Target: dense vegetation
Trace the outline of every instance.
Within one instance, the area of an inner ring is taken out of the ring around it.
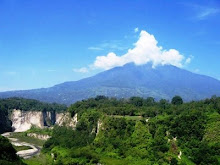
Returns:
[[[40,144],[44,144],[43,151],[40,156],[43,162],[47,164],[95,164],[99,163],[108,165],[139,164],[137,165],[146,164],[173,164],[188,165],[192,164],[205,165],[215,165],[220,164],[220,98],[214,96],[210,99],[194,102],[183,103],[182,97],[176,96],[170,101],[162,99],[157,102],[151,97],[145,99],[138,97],[132,97],[129,99],[122,99],[108,98],[104,96],[97,96],[97,97],[77,102],[69,107],[69,111],[72,117],[77,113],[78,119],[75,131],[71,127],[63,126],[55,126],[53,130],[49,129],[41,130],[39,128],[33,127],[28,131],[22,134],[13,134],[22,138],[28,138],[25,134],[29,132],[37,132],[41,134],[49,134],[53,137],[47,141]],[[26,110],[35,110],[39,109],[44,111],[46,107],[52,107],[52,104],[41,103],[37,104],[38,101],[15,98],[10,99],[4,99],[0,100],[1,112],[0,128],[2,132],[7,131],[7,122],[10,127],[10,121],[7,116],[11,109],[16,108]],[[12,155],[16,152],[10,144],[4,137],[0,137],[0,164],[11,162],[14,164],[21,164],[20,159]],[[39,157],[24,161],[29,164],[39,164]]]
[[[57,111],[57,112],[61,111],[65,111],[67,107],[64,105],[55,103],[49,104],[51,103],[46,103],[31,99],[27,99],[14,97],[13,98],[1,99],[0,100],[0,106],[4,107],[8,110],[13,109],[19,109],[25,111],[45,111],[43,110],[50,111]]]
[[[8,139],[0,135],[0,165],[22,165],[24,164],[16,154],[16,151],[10,143]]]
[[[127,100],[123,99],[119,100],[112,98],[107,98],[103,96],[77,102],[69,107],[72,116],[78,113],[78,121],[76,131],[69,128],[56,126],[53,131],[52,136],[45,144],[43,150],[45,154],[52,155],[52,158],[56,160],[54,164],[117,164],[121,165],[126,164],[177,164],[186,165],[184,164],[216,165],[220,163],[220,136],[219,132],[220,126],[220,98],[216,97],[196,102],[183,103],[181,97],[174,97],[171,102],[162,99],[158,103],[152,98],[145,99],[138,97],[133,97]]]
[[[8,111],[5,106],[4,107],[1,103],[0,106],[0,134],[5,132],[9,132],[12,131],[11,124],[12,126],[12,124],[8,117]]]
[[[35,100],[30,99],[16,98],[9,98],[7,99],[0,99],[0,133],[7,132],[11,131],[12,130],[11,126],[11,122],[9,118],[9,113],[10,115],[11,110],[15,109],[19,109],[25,111],[46,111],[61,112],[66,110],[68,108],[64,105],[53,103],[54,104],[45,103]]]

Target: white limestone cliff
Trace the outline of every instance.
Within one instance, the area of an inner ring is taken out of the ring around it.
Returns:
[[[70,113],[67,112],[63,113],[48,112],[36,111],[26,111],[18,110],[14,109],[11,114],[10,118],[12,122],[12,126],[14,130],[14,132],[23,132],[28,130],[33,126],[40,128],[49,127],[54,125],[55,124],[59,125],[60,126],[64,125],[73,128],[74,130],[78,121],[77,118],[77,114],[75,114],[73,118],[71,117]],[[52,125],[47,123],[47,122],[49,119],[51,124],[52,122]]]
[[[11,116],[12,126],[14,130],[14,132],[23,132],[31,128],[32,124],[33,125],[37,127],[42,128],[44,127],[43,116],[42,112],[40,111],[26,111],[18,110],[14,109],[12,112]]]

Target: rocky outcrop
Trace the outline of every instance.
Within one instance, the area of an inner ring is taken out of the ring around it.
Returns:
[[[70,127],[74,129],[76,128],[76,125],[78,121],[77,116],[77,114],[75,114],[73,118],[71,117],[70,113],[61,113],[63,114],[58,113],[57,115],[56,113],[56,119],[57,119],[55,124],[59,125],[60,126],[65,126]]]
[[[179,159],[181,159],[182,152],[180,151],[179,155],[178,156]]]
[[[12,112],[11,117],[12,125],[12,129],[13,127],[14,132],[23,132],[31,128],[32,124],[33,125],[37,127],[42,128],[44,127],[43,113],[39,111],[28,111],[16,110],[15,108]]]
[[[41,140],[45,140],[45,141],[49,139],[50,138],[52,137],[48,135],[39,134],[35,133],[28,133],[27,136],[36,138]]]
[[[96,134],[97,136],[100,131],[100,129],[104,129],[102,127],[103,124],[99,119],[97,123],[97,129]]]
[[[66,113],[57,113],[54,111],[26,111],[18,110],[14,109],[11,114],[11,116],[10,118],[12,122],[12,127],[15,133],[16,132],[23,132],[28,130],[32,127],[30,126],[35,126],[39,128],[50,127],[56,124],[60,126],[63,125],[70,127],[75,128],[78,121],[77,118],[77,114],[72,118],[70,114],[71,113],[64,112]]]

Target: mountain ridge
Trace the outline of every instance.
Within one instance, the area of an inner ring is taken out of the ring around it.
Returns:
[[[198,100],[210,97],[213,95],[220,95],[220,81],[211,77],[194,73],[171,65],[158,66],[152,69],[152,64],[148,64],[137,66],[133,63],[129,63],[121,67],[116,67],[106,71],[104,71],[93,76],[76,81],[71,81],[58,84],[48,88],[42,88],[38,89],[26,90],[3,92],[0,93],[0,98],[15,97],[13,96],[35,99],[42,101],[48,102],[52,102],[63,103],[68,105],[77,101],[91,97],[94,97],[98,95],[104,95],[110,97],[123,98],[127,98],[132,96],[149,97],[153,97],[157,99],[171,99],[175,95],[180,95],[185,101]]]

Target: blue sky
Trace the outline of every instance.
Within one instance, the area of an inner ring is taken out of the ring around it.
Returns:
[[[211,76],[220,79],[220,67],[219,63],[220,41],[220,3],[218,0],[214,1],[175,1],[153,0],[144,1],[136,0],[131,1],[125,0],[98,1],[80,0],[0,0],[0,91],[37,88],[52,86],[59,83],[76,80],[93,75],[106,69],[121,65],[132,60],[145,58],[145,61],[151,60],[157,64],[165,63],[172,64],[197,73]],[[145,41],[153,46],[158,58],[154,59],[153,55],[144,53],[138,56],[137,52],[142,51],[150,51],[151,48],[144,47],[143,50],[141,44]],[[130,48],[131,54],[127,53]]]

